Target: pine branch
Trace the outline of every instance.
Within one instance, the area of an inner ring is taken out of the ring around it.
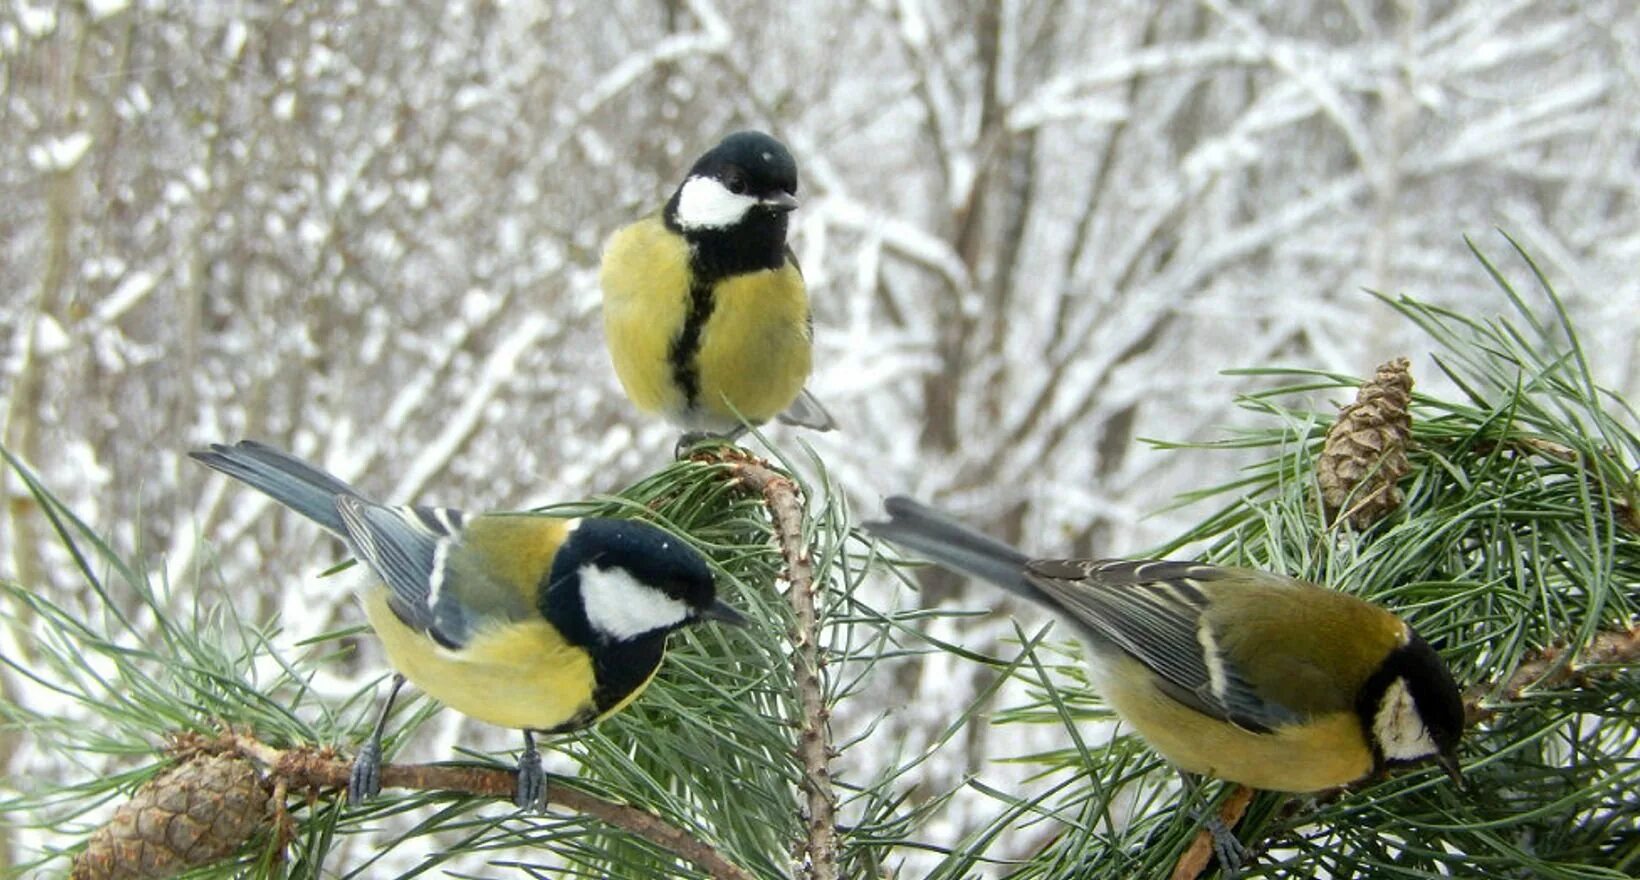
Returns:
[[[59,697],[46,713],[0,703],[0,720],[62,755],[64,765],[84,768],[64,782],[44,778],[0,802],[0,821],[61,827],[73,842],[72,823],[163,779],[170,765],[150,743],[230,729],[271,768],[270,783],[302,793],[345,784],[346,768],[337,756],[311,744],[360,740],[372,686],[341,702],[315,700],[309,683],[318,667],[335,662],[340,632],[281,650],[277,633],[246,628],[226,603],[201,603],[190,620],[176,620],[165,610],[173,604],[147,581],[148,566],[129,564],[12,459],[90,588],[90,614],[18,585],[0,582],[0,624],[40,648],[31,662],[0,654],[0,660],[30,686]],[[771,874],[798,835],[790,768],[777,757],[795,740],[779,709],[793,687],[770,672],[787,657],[777,641],[756,636],[763,623],[744,630],[699,630],[680,635],[644,699],[598,727],[554,742],[554,749],[580,763],[580,783],[553,786],[553,800],[577,814],[519,822],[512,810],[462,817],[514,788],[511,771],[476,767],[389,765],[387,786],[447,793],[440,810],[396,839],[468,831],[461,845],[440,844],[422,858],[423,867],[489,850],[537,854],[552,861],[538,870],[558,871],[570,866],[632,878],[695,876],[742,880]],[[725,468],[680,463],[627,490],[627,496],[563,507],[568,514],[644,516],[696,541],[712,556],[725,597],[760,621],[785,620],[764,597],[781,569],[762,499],[735,492]],[[416,802],[386,796],[344,811],[331,798],[295,804],[298,877],[318,868],[344,836],[370,831]],[[219,866],[226,873],[257,865],[256,876],[269,876],[273,862],[248,839]],[[388,735],[390,749],[437,707],[424,703],[419,711],[400,713]],[[200,595],[229,596],[206,585]]]
[[[838,842],[836,832],[836,797],[831,784],[829,764],[832,754],[823,673],[825,662],[821,653],[821,623],[815,604],[819,588],[805,537],[803,505],[799,489],[791,479],[736,451],[725,449],[719,452],[717,460],[727,465],[732,476],[762,496],[773,522],[778,545],[786,566],[787,596],[797,621],[791,637],[793,644],[792,669],[802,711],[797,751],[803,770],[803,787],[806,797],[806,838],[802,845],[810,880],[835,880],[838,876]]]
[[[1640,624],[1624,630],[1611,630],[1598,633],[1579,650],[1551,646],[1532,652],[1516,668],[1505,682],[1473,686],[1465,694],[1466,722],[1472,726],[1495,717],[1505,704],[1519,701],[1529,689],[1552,690],[1567,685],[1588,686],[1598,678],[1611,678],[1624,669],[1640,665]]]
[[[876,560],[870,551],[855,557],[847,513],[817,460],[815,491],[770,463],[731,448],[668,466],[616,496],[554,507],[553,514],[642,517],[687,538],[710,557],[722,597],[755,621],[745,629],[699,628],[679,633],[644,697],[598,726],[553,741],[549,748],[578,767],[551,790],[553,813],[527,820],[497,802],[514,788],[512,771],[504,766],[387,764],[384,784],[399,791],[354,808],[318,794],[342,788],[348,767],[322,744],[358,742],[369,724],[372,683],[338,700],[333,666],[358,628],[293,643],[272,629],[257,630],[234,616],[229,592],[210,582],[183,586],[198,605],[192,619],[175,619],[176,600],[147,581],[150,567],[122,558],[13,460],[90,589],[89,613],[18,585],[0,582],[0,623],[39,647],[35,660],[0,656],[31,687],[67,697],[76,707],[68,713],[0,704],[0,716],[77,769],[0,802],[0,821],[62,828],[55,849],[33,849],[42,869],[77,847],[106,808],[123,802],[128,825],[171,814],[172,772],[188,766],[189,816],[209,818],[221,798],[196,780],[220,776],[165,754],[154,742],[216,743],[232,730],[234,760],[252,766],[271,806],[230,849],[183,847],[175,852],[221,854],[199,876],[304,877],[335,869],[333,851],[355,835],[395,830],[394,844],[349,870],[364,872],[417,838],[438,835],[417,858],[418,871],[444,864],[463,872],[476,860],[537,874],[570,871],[635,878],[789,878],[794,850],[808,878],[877,876],[949,793],[930,792],[909,805],[902,790],[927,753],[882,766],[869,784],[840,784],[831,774],[839,751],[870,739],[835,740],[829,712],[844,699],[868,689],[877,663],[947,648],[924,644],[916,630],[945,611],[878,611],[854,595]],[[385,742],[390,753],[439,707],[426,701],[391,718]],[[976,716],[977,702],[954,709],[943,743]],[[855,819],[845,836],[837,821],[845,790]],[[88,864],[118,865],[103,846]],[[148,863],[182,857],[151,848]],[[327,681],[322,700],[312,685],[316,675]]]
[[[1374,380],[1363,384],[1355,402],[1341,409],[1316,460],[1316,480],[1329,521],[1345,520],[1358,529],[1366,529],[1401,506],[1402,494],[1396,483],[1412,471],[1405,452],[1412,430],[1410,361],[1403,356],[1378,366]],[[1613,667],[1633,664],[1640,659],[1640,626],[1597,634],[1580,652],[1548,647],[1525,657],[1506,683],[1473,686],[1465,695],[1466,724],[1471,727],[1498,713],[1496,706],[1482,704],[1500,691],[1504,702],[1516,702],[1529,687],[1550,689],[1572,682],[1586,683],[1591,675],[1615,675]],[[1172,874],[1173,880],[1192,880],[1205,870],[1212,856],[1213,833],[1205,827],[1199,831]],[[1220,820],[1224,828],[1233,828],[1251,804],[1253,790],[1237,785],[1221,809]],[[1567,462],[1581,463],[1577,451],[1561,444],[1525,437],[1514,445]],[[1600,667],[1589,673],[1574,665],[1580,653],[1583,666]]]
[[[255,760],[265,768],[270,782],[305,797],[316,798],[347,790],[351,764],[332,749],[309,746],[281,749],[242,732],[211,738],[189,735],[179,737],[175,753],[234,754]],[[560,784],[548,786],[548,801],[594,817],[610,825],[647,840],[701,867],[715,880],[752,880],[752,875],[732,863],[694,835],[649,812]],[[383,788],[452,793],[506,801],[516,792],[516,770],[444,764],[385,764],[381,767]]]

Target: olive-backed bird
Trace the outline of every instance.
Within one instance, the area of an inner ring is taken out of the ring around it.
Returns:
[[[517,805],[532,808],[545,803],[545,779],[533,734],[573,731],[622,710],[646,688],[662,661],[669,632],[704,620],[740,624],[745,618],[716,597],[713,574],[702,556],[684,541],[656,526],[631,520],[524,513],[469,514],[447,507],[382,505],[369,500],[335,476],[268,445],[245,441],[190,453],[195,459],[260,491],[340,537],[365,571],[363,602],[368,619],[397,675],[379,720],[352,768],[348,796],[356,804],[380,791],[381,736],[395,697],[406,678],[434,699],[480,721],[524,731],[524,749],[518,763]]]
[[[629,399],[642,411],[662,416],[687,432],[680,447],[703,436],[733,437],[772,418],[821,431],[834,427],[832,417],[804,388],[811,371],[812,321],[804,280],[787,240],[789,213],[797,208],[798,168],[786,147],[767,133],[744,131],[731,134],[696,161],[663,208],[614,233],[604,249],[600,277],[606,338],[614,369]]]
[[[1399,617],[1373,603],[1301,580],[1256,570],[1177,561],[1139,560],[1036,559],[906,497],[892,497],[884,502],[889,521],[864,524],[867,530],[953,571],[976,578],[1046,607],[1073,625],[1088,648],[1093,683],[1113,709],[1152,747],[1182,771],[1278,792],[1311,792],[1342,786],[1393,765],[1433,759],[1460,782],[1456,751],[1464,725],[1464,708],[1454,679],[1436,651]]]

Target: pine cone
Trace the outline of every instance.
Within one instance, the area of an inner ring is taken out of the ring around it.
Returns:
[[[273,808],[271,793],[250,762],[233,754],[196,757],[143,784],[115,813],[109,823],[96,831],[72,867],[71,880],[161,880],[218,860],[233,853],[266,824]]]
[[[1354,403],[1343,408],[1327,436],[1317,464],[1317,478],[1329,523],[1336,521],[1342,513],[1355,528],[1363,530],[1397,509],[1404,498],[1396,483],[1411,471],[1405,451],[1411,436],[1410,400],[1413,383],[1407,358],[1398,358],[1379,366],[1375,378],[1361,387]]]

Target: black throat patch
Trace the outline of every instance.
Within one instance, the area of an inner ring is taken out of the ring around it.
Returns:
[[[668,230],[684,237],[689,244],[690,262],[689,307],[682,327],[670,344],[669,356],[674,382],[684,395],[686,408],[693,411],[698,405],[701,390],[698,361],[704,330],[716,306],[714,291],[718,282],[729,277],[780,268],[786,260],[787,217],[782,213],[768,213],[756,208],[737,225],[724,229],[686,231],[678,224],[676,214],[680,191],[668,202],[663,214]]]
[[[664,656],[667,633],[663,632],[589,649],[594,667],[594,688],[589,705],[562,724],[545,732],[552,733],[573,731],[588,726],[626,699],[653,676]]]
[[[1438,748],[1444,752],[1454,748],[1463,731],[1464,711],[1458,689],[1445,665],[1431,646],[1409,627],[1409,642],[1394,649],[1357,692],[1354,708],[1365,739],[1372,751],[1375,773],[1382,773],[1390,763],[1375,735],[1374,725],[1385,694],[1398,679],[1404,681],[1420,719]]]
[[[656,633],[612,645],[594,654],[595,675],[597,684],[593,697],[598,714],[603,714],[631,695],[634,690],[644,685],[655,672],[662,660],[665,652],[667,633]]]
[[[538,608],[549,623],[570,643],[590,654],[594,675],[594,689],[589,701],[582,710],[549,732],[572,731],[589,725],[629,695],[653,675],[664,654],[667,632],[658,632],[623,641],[606,641],[593,630],[587,618],[584,601],[576,584],[585,555],[566,546],[556,556],[552,566],[537,588]],[[595,524],[583,523],[582,528],[598,528]]]

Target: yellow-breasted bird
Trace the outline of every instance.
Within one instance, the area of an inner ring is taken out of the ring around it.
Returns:
[[[786,240],[789,213],[798,206],[796,161],[780,142],[759,131],[733,133],[697,160],[664,207],[613,234],[605,248],[600,276],[606,337],[614,368],[629,398],[642,411],[661,415],[686,430],[684,444],[706,433],[734,438],[744,431],[742,420],[755,426],[773,418],[818,430],[832,429],[831,415],[803,388],[811,372],[812,322],[804,280]]]
[[[563,732],[588,726],[626,707],[649,684],[663,657],[669,632],[703,620],[740,624],[746,619],[716,597],[713,575],[703,557],[680,538],[645,522],[603,518],[570,518],[534,513],[467,514],[449,507],[387,506],[367,500],[340,479],[277,449],[250,440],[191,453],[193,458],[260,491],[340,537],[366,570],[365,611],[397,675],[373,734],[356,759],[350,779],[349,801],[355,804],[379,792],[380,739],[394,699],[406,678],[437,700],[475,719],[524,731],[525,747],[518,764],[517,805],[530,808],[544,803],[545,781],[533,734]]]
[[[1397,616],[1375,604],[1300,580],[1261,571],[1180,561],[1036,559],[907,498],[894,496],[884,502],[890,521],[864,524],[870,533],[901,545],[945,567],[982,580],[1044,606],[1070,622],[1088,646],[1092,680],[1110,706],[1151,746],[1182,770],[1272,791],[1311,792],[1348,784],[1389,765],[1435,759],[1458,782],[1457,749],[1464,725],[1464,708],[1453,677],[1433,648]]]

